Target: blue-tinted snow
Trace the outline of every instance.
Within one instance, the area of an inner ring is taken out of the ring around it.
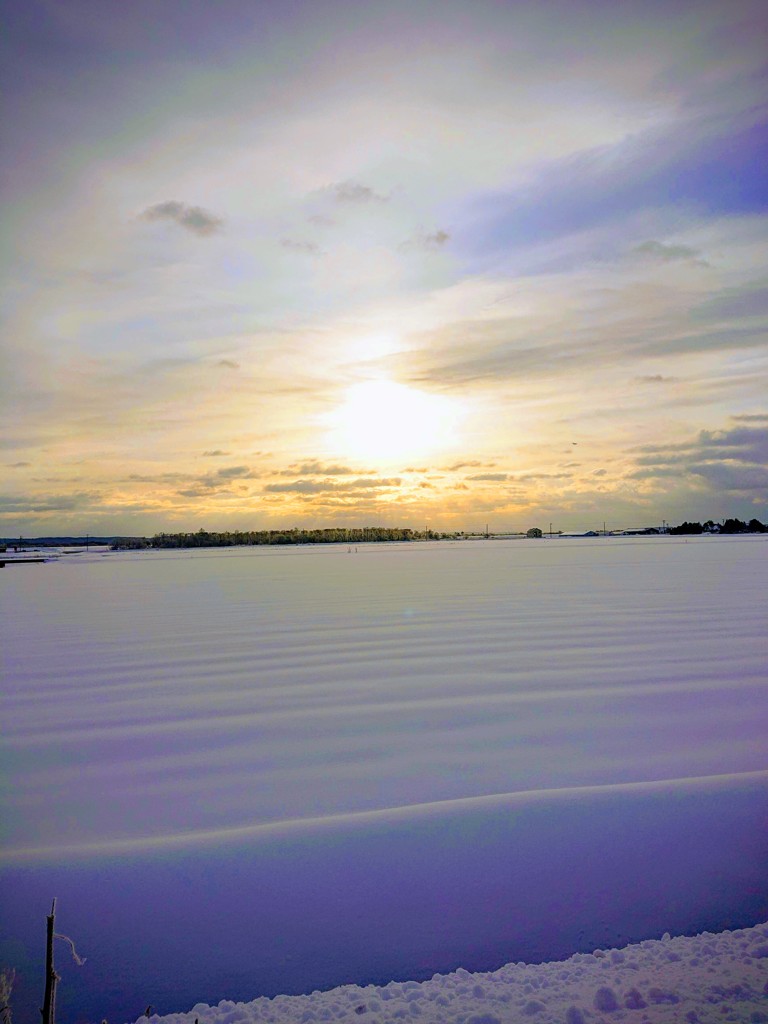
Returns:
[[[725,1020],[739,1024],[764,1024],[768,1016],[765,1008],[768,995],[768,924],[753,928],[672,938],[668,936],[619,949],[597,950],[590,954],[576,954],[566,960],[536,965],[510,963],[495,971],[472,974],[462,969],[421,982],[391,982],[384,986],[345,986],[326,992],[258,999],[244,1004],[225,999],[217,1005],[197,1004],[189,1011],[151,1020],[157,1024],[268,1024],[309,1024],[316,1021],[361,1021],[370,1024],[392,1024],[417,1019],[422,1024],[519,1024],[527,1019],[542,1024],[582,1024],[594,1020],[633,1020],[635,1015],[624,1012],[643,1010],[639,1020],[656,1024],[703,1024]]]
[[[59,898],[60,925],[90,959],[83,969],[63,963],[59,1019],[129,1019],[150,1002],[163,1012],[228,999],[311,991],[344,983],[427,977],[456,968],[489,969],[511,960],[539,961],[661,935],[745,926],[767,917],[768,703],[765,579],[768,547],[762,538],[661,538],[358,546],[94,555],[5,571],[0,578],[4,650],[3,959],[19,968],[18,999],[37,1006],[44,917],[53,894]]]

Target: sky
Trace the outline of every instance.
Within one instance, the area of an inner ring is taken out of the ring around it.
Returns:
[[[0,351],[0,535],[76,533],[149,535],[164,530],[390,525],[443,530],[630,527],[731,516],[768,520],[768,220],[767,15],[760,0],[620,3],[424,0],[354,3],[343,0],[163,0],[3,0],[2,6],[2,347]]]

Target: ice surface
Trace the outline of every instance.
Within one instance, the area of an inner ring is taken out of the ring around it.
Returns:
[[[0,575],[3,631],[3,959],[20,967],[22,994],[39,967],[39,935],[52,895],[58,896],[63,928],[89,958],[86,969],[62,968],[61,1020],[76,1020],[73,1006],[113,1020],[149,1003],[167,1009],[205,1000],[305,992],[346,982],[428,977],[457,967],[488,968],[512,959],[537,961],[658,935],[751,925],[767,916],[768,701],[765,579],[768,548],[763,538],[666,538],[488,542],[340,547],[89,555]]]

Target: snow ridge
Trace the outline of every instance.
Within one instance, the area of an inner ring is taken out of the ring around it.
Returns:
[[[391,982],[384,986],[345,985],[325,992],[259,999],[246,1003],[224,1000],[214,1007],[199,1002],[190,1011],[149,1018],[158,1024],[258,1024],[308,1024],[341,1021],[381,1024],[417,1021],[421,1024],[517,1024],[529,1020],[535,1024],[588,1024],[605,1021],[663,1024],[708,1024],[725,1021],[752,1024],[768,1023],[768,922],[751,928],[673,938],[667,933],[659,940],[647,940],[624,948],[576,954],[564,961],[532,965],[512,962],[493,972],[472,974],[461,968],[447,975],[436,974],[426,982]]]

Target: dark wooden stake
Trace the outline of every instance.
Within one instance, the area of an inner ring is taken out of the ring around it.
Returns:
[[[51,912],[47,919],[46,966],[46,973],[43,1006],[41,1010],[42,1018],[42,1024],[55,1024],[55,996],[58,977],[55,971],[54,962],[54,933],[56,898],[53,898]]]

